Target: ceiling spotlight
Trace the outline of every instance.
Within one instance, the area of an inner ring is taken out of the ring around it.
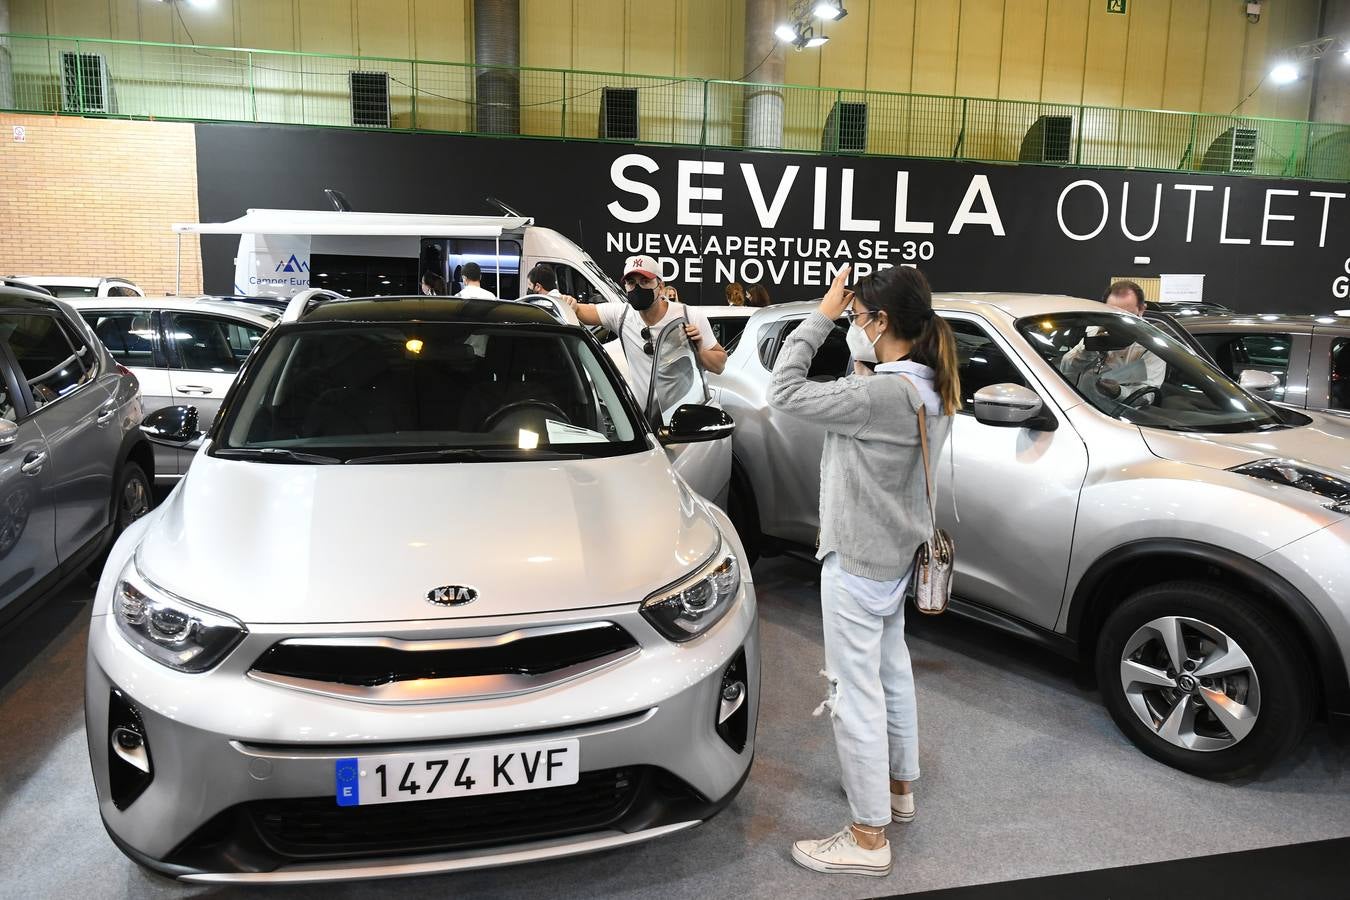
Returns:
[[[794,43],[797,37],[797,32],[791,25],[784,23],[776,27],[774,34],[779,40],[785,43]]]
[[[848,14],[843,4],[842,0],[821,0],[815,7],[813,11],[815,16],[822,19],[831,20],[838,20],[844,18]]]
[[[811,36],[806,39],[804,46],[807,48],[815,48],[823,45],[828,42],[829,37],[825,36]]]
[[[1280,63],[1271,70],[1269,77],[1274,84],[1280,85],[1289,84],[1299,79],[1299,73],[1297,67],[1290,63]]]

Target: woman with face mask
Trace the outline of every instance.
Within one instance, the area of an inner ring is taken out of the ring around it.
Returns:
[[[799,841],[791,848],[794,861],[815,871],[885,876],[892,869],[885,826],[914,819],[916,803],[910,786],[919,776],[916,699],[909,655],[905,642],[903,601],[917,548],[933,533],[920,441],[920,414],[925,417],[930,461],[938,459],[960,399],[955,341],[950,327],[933,312],[930,287],[918,269],[896,266],[861,280],[853,294],[845,289],[850,268],[844,268],[817,309],[786,339],[774,369],[768,402],[775,407],[826,429],[821,468],[819,557],[828,695],[816,713],[830,712],[852,822],[830,838]],[[850,321],[847,342],[856,365],[852,375],[822,384],[806,378],[812,359],[841,316]]]

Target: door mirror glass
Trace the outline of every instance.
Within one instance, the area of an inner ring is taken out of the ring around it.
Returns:
[[[680,444],[704,441],[717,440],[730,435],[734,429],[734,422],[726,412],[718,408],[701,404],[682,404],[671,414],[668,424],[661,427],[658,432],[658,438],[664,444]]]
[[[202,437],[202,433],[198,426],[199,417],[197,408],[192,406],[173,406],[162,408],[148,415],[143,419],[140,428],[153,442],[167,446],[185,447]]]
[[[1245,369],[1241,372],[1239,381],[1241,386],[1248,391],[1264,396],[1273,392],[1280,386],[1280,380],[1278,376],[1271,372],[1254,369]]]
[[[12,445],[17,441],[19,433],[19,429],[18,425],[7,419],[0,419],[0,451]]]
[[[653,349],[651,385],[646,409],[650,420],[659,426],[670,424],[673,416],[680,407],[689,404],[704,404],[708,398],[704,376],[694,348],[684,332],[685,320],[681,318],[666,324],[653,343]]]
[[[974,414],[977,421],[988,425],[1004,427],[1025,427],[1042,412],[1043,405],[1041,399],[1035,392],[1024,386],[1010,383],[988,385],[976,391],[973,400]]]

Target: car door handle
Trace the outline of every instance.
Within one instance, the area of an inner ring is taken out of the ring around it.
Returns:
[[[39,474],[48,458],[48,455],[46,451],[28,453],[20,467],[20,471],[24,474],[29,475],[35,475]]]
[[[99,414],[96,418],[96,424],[101,427],[110,422],[115,415],[117,410],[117,405],[111,402],[100,408]]]
[[[208,395],[212,393],[213,389],[209,386],[193,385],[183,385],[175,388],[179,393]]]

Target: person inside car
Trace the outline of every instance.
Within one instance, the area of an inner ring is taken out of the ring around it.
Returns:
[[[471,261],[464,264],[461,271],[464,286],[456,296],[461,298],[480,299],[496,299],[495,295],[480,285],[482,275],[480,265]]]
[[[655,342],[664,327],[674,320],[683,319],[685,334],[696,349],[703,369],[719,375],[725,367],[727,354],[718,342],[706,314],[698,308],[666,300],[665,285],[659,276],[657,263],[651,257],[638,255],[627,259],[623,281],[635,285],[627,291],[627,304],[571,304],[580,323],[589,326],[599,325],[618,335],[628,366],[628,380],[639,400],[645,400],[649,391],[651,363]]]
[[[1140,405],[1149,405],[1157,400],[1157,391],[1166,376],[1166,364],[1161,358],[1137,342],[1123,347],[1111,347],[1109,336],[1098,326],[1089,326],[1083,339],[1060,358],[1059,369],[1082,390],[1090,390],[1109,398]],[[1108,306],[1139,316],[1146,310],[1144,290],[1135,282],[1122,280],[1112,284],[1103,299]]]

